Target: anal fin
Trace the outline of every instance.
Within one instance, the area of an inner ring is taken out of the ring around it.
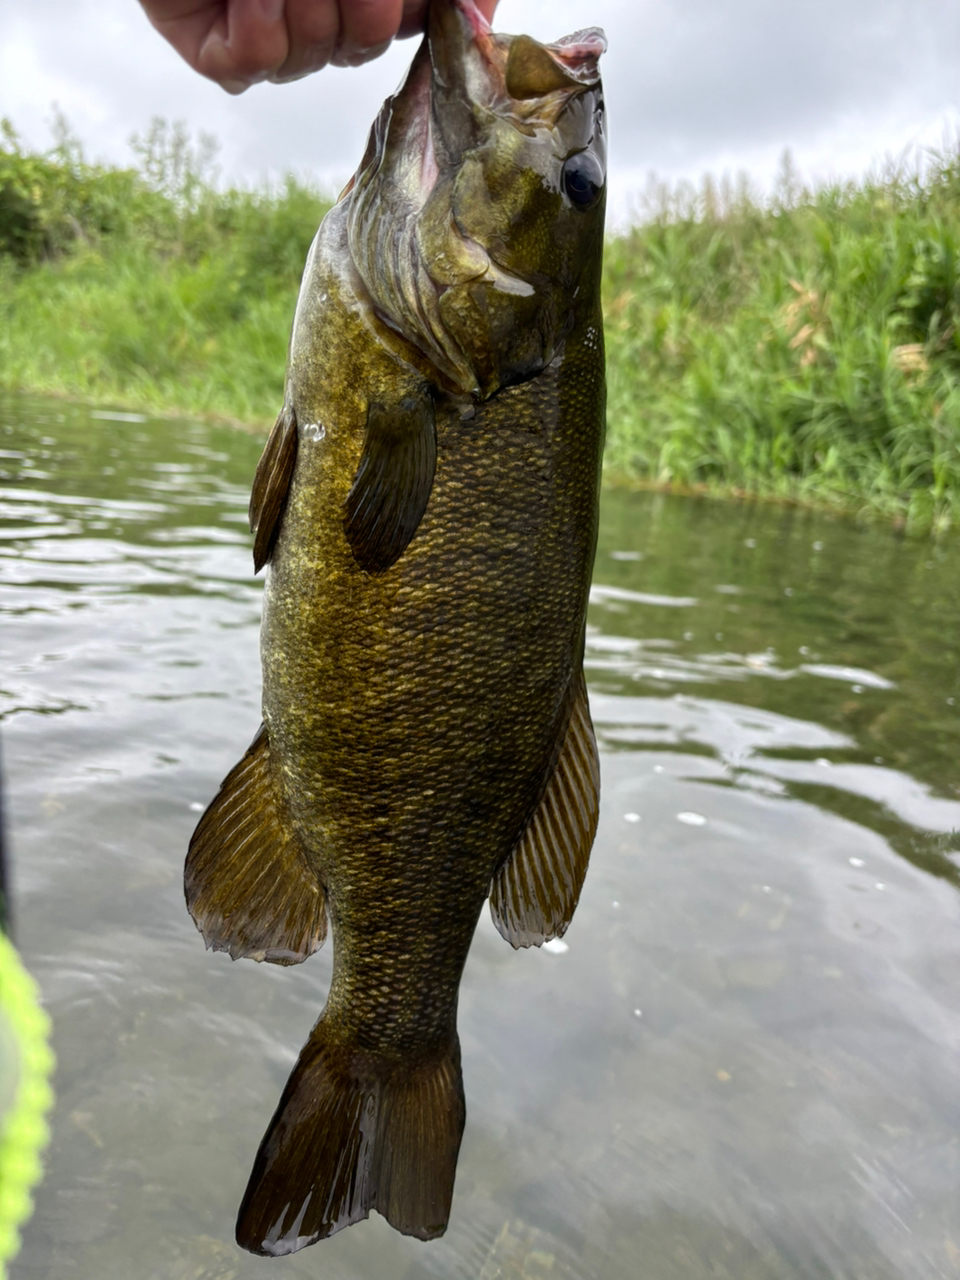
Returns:
[[[494,878],[490,899],[492,916],[498,931],[516,948],[537,945],[563,934],[572,919],[583,883],[599,815],[599,764],[596,743],[590,716],[585,682],[581,672],[563,745],[555,768],[538,806],[523,835]]]
[[[184,876],[185,892],[188,908],[209,949],[226,951],[235,959],[243,957],[283,964],[299,963],[321,946],[326,934],[326,915],[323,888],[305,860],[296,835],[288,828],[269,765],[269,741],[263,725],[247,752],[226,778],[201,819],[190,841]]]

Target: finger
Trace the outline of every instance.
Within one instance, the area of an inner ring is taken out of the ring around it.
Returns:
[[[283,17],[283,0],[213,0],[198,4],[196,0],[141,0],[149,20],[193,68],[231,92],[239,92],[267,76],[284,62],[288,53],[287,29]]]
[[[297,79],[325,66],[332,60],[341,35],[340,0],[286,0],[286,24],[289,42],[286,58],[270,78],[276,82]]]
[[[427,0],[403,0],[402,15],[398,32],[398,37],[403,38],[422,33],[425,27],[427,6]]]
[[[340,12],[341,20],[340,36],[333,62],[339,66],[349,66],[368,61],[384,52],[397,34],[403,15],[403,0],[341,0]]]
[[[403,14],[398,33],[398,38],[404,38],[422,33],[425,26],[427,6],[427,0],[404,0],[403,7]],[[493,16],[498,0],[475,0],[476,5],[488,22],[492,22]]]

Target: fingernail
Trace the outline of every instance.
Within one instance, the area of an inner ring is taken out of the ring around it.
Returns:
[[[380,56],[390,47],[392,40],[388,39],[372,46],[363,47],[354,45],[338,49],[331,60],[332,64],[341,67],[353,67],[361,65]]]
[[[306,77],[319,68],[313,67],[305,67],[299,70],[291,72],[277,72],[267,77],[271,83],[278,84],[290,83]]]

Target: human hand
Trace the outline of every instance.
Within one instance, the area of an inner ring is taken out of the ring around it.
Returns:
[[[358,65],[382,54],[395,37],[410,36],[423,29],[428,0],[140,0],[149,20],[195,70],[220,84],[228,92],[239,93],[263,79],[278,82],[300,78],[331,63],[338,66]],[[498,0],[474,0],[486,19],[491,20]]]

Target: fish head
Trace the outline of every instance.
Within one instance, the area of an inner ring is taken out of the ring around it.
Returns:
[[[400,90],[382,107],[349,194],[348,231],[351,254],[377,311],[386,322],[426,355],[444,389],[485,399],[504,388],[535,376],[557,357],[583,309],[597,305],[602,251],[606,156],[604,112],[598,60],[607,43],[595,27],[551,44],[494,33],[471,0],[432,0],[425,39]]]

